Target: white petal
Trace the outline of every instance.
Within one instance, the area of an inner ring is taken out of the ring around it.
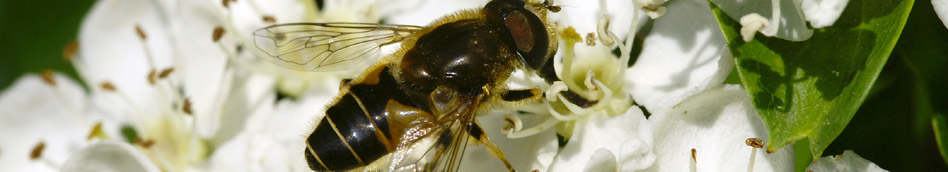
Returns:
[[[139,106],[163,104],[167,104],[164,99],[156,99],[158,93],[148,82],[146,77],[152,69],[162,70],[171,66],[173,52],[167,16],[158,7],[165,4],[155,4],[160,2],[141,0],[105,0],[96,3],[81,25],[78,40],[80,45],[79,53],[80,57],[74,62],[84,81],[95,88],[91,88],[95,93],[102,90],[97,88],[102,82],[109,81],[131,100],[135,104]],[[112,102],[104,102],[107,106],[118,111],[129,108],[131,106],[128,102],[117,99]],[[141,26],[147,37],[147,45],[151,51],[146,52],[142,42],[136,33],[136,25]],[[148,59],[149,54],[152,58]]]
[[[500,131],[505,123],[502,114],[489,114],[478,118],[479,124],[485,131],[490,139],[489,140],[503,150],[507,159],[514,167],[517,171],[530,171],[536,169],[545,169],[550,165],[552,158],[543,159],[539,156],[555,154],[558,147],[555,131],[551,129],[528,137],[512,139],[508,138]],[[460,168],[471,169],[462,171],[507,171],[501,161],[490,154],[484,146],[480,145],[469,145],[464,155],[464,159]],[[528,118],[523,120],[532,120]]]
[[[0,95],[0,139],[0,165],[4,170],[17,171],[59,171],[43,162],[47,160],[53,163],[63,163],[71,155],[87,144],[86,137],[92,129],[94,119],[84,113],[87,98],[83,89],[79,84],[67,77],[59,74],[54,75],[56,86],[47,85],[38,75],[28,74],[18,79]],[[41,155],[42,160],[30,160],[31,150],[41,142],[45,145]]]
[[[582,170],[590,163],[595,163],[591,159],[598,149],[604,149],[614,153],[617,158],[616,162],[620,171],[627,171],[640,170],[652,165],[655,160],[656,155],[652,151],[653,143],[652,126],[645,118],[643,113],[636,105],[626,110],[625,114],[615,116],[601,115],[596,114],[589,117],[577,120],[574,128],[573,137],[568,141],[566,145],[560,152],[549,169],[551,171],[578,171]]]
[[[936,13],[946,27],[947,29],[948,27],[948,0],[932,0],[932,4]]]
[[[453,14],[459,10],[466,9],[478,9],[487,4],[488,0],[412,0],[414,1],[397,2],[393,1],[388,3],[380,4],[379,6],[384,9],[383,14],[385,17],[387,23],[416,25],[423,26],[428,25],[436,19],[440,18],[447,15]],[[328,2],[334,2],[343,7],[353,7],[354,2],[348,5],[341,1],[350,1],[348,0],[336,0],[332,1],[327,1],[327,6],[330,7],[326,12],[330,12],[332,5]]]
[[[861,157],[855,153],[851,150],[845,150],[842,155],[838,155],[822,157],[819,161],[811,164],[807,167],[807,170],[810,170],[822,172],[834,172],[832,171],[841,172],[857,171],[866,172],[888,172],[874,163],[867,160]]]
[[[175,51],[174,59],[175,71],[173,75],[181,78],[184,96],[190,99],[192,112],[195,117],[196,127],[196,133],[205,138],[210,137],[215,133],[219,125],[222,111],[221,107],[225,100],[228,100],[227,93],[231,85],[228,81],[230,77],[224,70],[227,63],[227,55],[212,38],[214,28],[222,25],[224,17],[216,11],[218,4],[207,1],[189,1],[185,3],[180,3],[172,17],[171,30]],[[221,41],[231,40],[225,35]],[[228,47],[232,44],[222,43]]]
[[[618,171],[616,166],[617,164],[615,155],[610,151],[606,149],[600,148],[593,153],[594,154],[590,157],[590,161],[586,165],[583,171],[590,172]]]
[[[773,24],[768,26],[765,30],[761,31],[764,35],[771,36],[775,36],[779,38],[794,41],[803,41],[809,39],[814,31],[808,28],[804,20],[803,12],[799,9],[800,5],[794,2],[798,0],[779,0],[780,11],[775,22],[772,6],[772,0],[711,0],[729,16],[734,20],[738,20],[745,15],[752,13],[757,13],[769,19]],[[669,13],[673,13],[675,9],[668,8]],[[710,17],[714,16],[710,13],[706,13]]]
[[[847,5],[849,0],[802,0],[801,8],[803,11],[807,21],[809,21],[812,27],[817,28],[821,28],[831,26],[840,16],[842,12]]]
[[[88,146],[70,158],[63,166],[63,171],[68,172],[111,172],[134,171],[160,171],[157,166],[148,159],[145,154],[133,146],[123,142],[117,142],[107,141]]]
[[[744,89],[738,85],[724,85],[690,97],[669,111],[656,113],[648,119],[653,125],[655,133],[655,153],[658,157],[655,165],[648,170],[653,171],[688,171],[692,159],[691,148],[696,150],[696,168],[700,171],[747,171],[749,161],[753,149],[745,144],[745,140],[749,138],[767,139],[767,131],[762,121],[754,109]],[[792,171],[794,167],[794,153],[791,145],[768,155],[763,149],[757,148],[753,171]]]
[[[223,113],[220,119],[220,127],[212,140],[215,143],[222,143],[234,137],[243,131],[248,122],[250,117],[255,114],[264,114],[271,115],[276,97],[276,92],[274,86],[275,78],[271,76],[259,73],[248,73],[244,71],[234,75],[241,75],[234,77],[232,83],[233,87],[228,94],[228,98],[223,106]]]
[[[272,106],[273,95],[268,95],[261,108],[256,108],[247,119],[246,126],[235,136],[222,144],[211,157],[209,171],[304,171],[308,170],[307,162],[302,158],[305,148],[305,137],[312,132],[313,126],[322,115],[326,104],[330,102],[335,92],[321,90],[311,94],[307,94],[295,101],[286,99],[278,102],[276,106]]]
[[[248,45],[252,45],[251,33],[256,30],[271,24],[263,21],[263,16],[269,16],[275,18],[277,23],[313,22],[311,16],[314,11],[309,11],[307,6],[308,4],[298,0],[239,0],[230,4],[230,10],[222,13],[231,13],[231,20],[236,28],[231,28],[237,30],[228,31],[232,36],[241,37],[235,39],[238,41],[243,41]],[[254,48],[251,46],[244,46],[245,49]],[[221,2],[219,1],[210,1],[213,2]]]
[[[608,29],[621,39],[625,39],[632,25],[633,12],[639,12],[639,10],[633,8],[633,1],[625,0],[587,0],[583,1],[577,0],[563,0],[561,1],[554,1],[555,5],[561,6],[562,10],[557,13],[550,13],[550,18],[554,21],[558,22],[565,27],[573,27],[582,37],[589,33],[597,33],[597,28],[599,20],[604,13],[612,19]],[[639,15],[640,19],[640,23],[644,23],[645,16],[644,13]],[[606,11],[601,11],[602,7],[605,7]]]
[[[680,0],[666,3],[670,12],[656,21],[651,34],[645,38],[642,52],[636,62],[627,72],[625,85],[637,103],[643,105],[651,111],[668,108],[680,102],[683,98],[721,84],[732,68],[733,62],[724,39],[713,17],[706,1]]]

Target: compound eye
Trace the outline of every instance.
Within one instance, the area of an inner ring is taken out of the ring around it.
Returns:
[[[533,69],[538,69],[544,65],[548,57],[547,52],[549,48],[549,39],[546,27],[540,19],[530,11],[521,8],[512,11],[508,13],[504,21],[511,35],[516,46],[517,50],[523,59],[525,64]]]

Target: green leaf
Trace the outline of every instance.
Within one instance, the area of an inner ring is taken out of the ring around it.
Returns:
[[[767,148],[768,152],[772,152],[798,140],[808,138],[813,158],[819,158],[823,151],[842,131],[859,108],[887,60],[898,39],[912,6],[915,0],[852,0],[847,6],[840,18],[832,27],[815,30],[813,37],[806,41],[795,42],[758,35],[751,42],[743,42],[739,31],[742,26],[712,3],[711,7],[727,40],[730,50],[734,56],[739,75],[748,92],[757,111],[768,128],[769,142]]]
[[[948,143],[946,139],[948,139],[948,119],[943,115],[938,115],[932,116],[932,124],[934,131],[937,144],[941,155],[944,158],[948,157]],[[947,165],[948,163],[948,159],[943,159]]]

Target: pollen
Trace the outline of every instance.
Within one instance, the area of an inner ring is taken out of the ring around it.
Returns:
[[[155,144],[155,141],[150,139],[146,140],[141,138],[142,137],[135,137],[134,142],[135,144],[139,145],[144,148],[148,149],[149,148]]]

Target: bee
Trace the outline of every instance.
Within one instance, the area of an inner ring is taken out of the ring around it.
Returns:
[[[557,49],[557,41],[553,25],[547,21],[547,13],[560,10],[549,1],[540,2],[517,0],[491,0],[483,8],[462,10],[438,19],[427,26],[367,23],[295,23],[272,25],[253,32],[255,46],[266,54],[265,60],[286,68],[310,71],[333,71],[369,67],[356,78],[342,80],[340,93],[326,109],[325,114],[307,138],[304,154],[310,168],[316,171],[370,171],[387,170],[456,171],[468,144],[481,144],[510,170],[514,169],[502,150],[490,142],[475,117],[493,106],[512,106],[538,100],[543,96],[539,88],[520,89],[516,90],[506,88],[505,81],[516,69],[533,72],[549,81],[557,80],[551,60]],[[378,57],[382,46],[401,43],[400,49],[385,57]]]

